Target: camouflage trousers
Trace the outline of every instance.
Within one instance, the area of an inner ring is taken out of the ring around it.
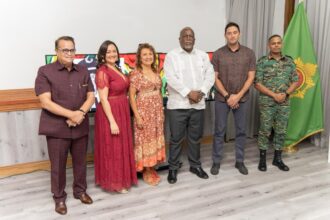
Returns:
[[[271,106],[267,106],[259,105],[260,113],[260,125],[258,137],[258,145],[259,149],[266,150],[268,149],[270,142],[270,138],[272,130],[274,130],[273,145],[275,150],[280,150],[284,145],[286,134],[287,126],[290,110],[290,106],[286,105],[286,106],[277,105]]]

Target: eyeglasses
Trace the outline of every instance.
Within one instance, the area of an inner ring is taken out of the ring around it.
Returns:
[[[74,49],[61,49],[59,48],[58,50],[63,53],[66,54],[70,54],[68,53],[74,54],[76,51],[75,47]]]

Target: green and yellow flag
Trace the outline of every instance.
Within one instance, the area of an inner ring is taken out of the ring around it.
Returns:
[[[290,56],[294,59],[299,77],[299,86],[291,96],[291,110],[285,143],[285,147],[290,147],[295,145],[307,137],[319,132],[323,131],[323,122],[322,103],[320,81],[319,71],[317,66],[317,62],[307,18],[304,7],[303,2],[300,2],[291,20],[284,37],[283,42],[284,42],[283,53]]]

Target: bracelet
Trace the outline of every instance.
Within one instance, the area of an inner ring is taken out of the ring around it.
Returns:
[[[86,113],[84,110],[80,109],[78,110],[82,112],[83,112],[84,116]]]

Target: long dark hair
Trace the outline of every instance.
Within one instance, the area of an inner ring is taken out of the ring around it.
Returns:
[[[142,70],[141,53],[143,48],[144,49],[148,49],[152,51],[153,55],[153,59],[154,59],[152,64],[151,65],[152,70],[156,73],[158,72],[157,67],[156,52],[153,46],[147,43],[141,43],[143,44],[139,44],[136,56],[137,56],[136,63],[136,65],[137,69]]]
[[[98,68],[103,65],[104,65],[106,61],[105,61],[107,50],[109,45],[114,45],[117,51],[118,60],[115,63],[117,68],[120,70],[120,65],[119,67],[120,62],[119,51],[117,46],[113,41],[107,40],[101,44],[101,45],[98,51],[97,58],[97,68]]]

